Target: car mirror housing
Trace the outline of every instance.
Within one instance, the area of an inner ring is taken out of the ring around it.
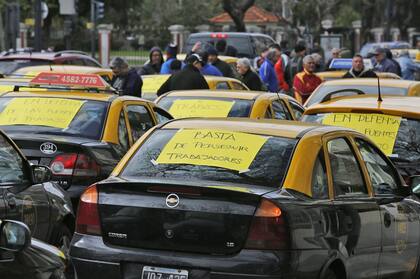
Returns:
[[[411,183],[410,181],[410,186],[414,194],[420,194],[420,175],[414,175],[416,176],[411,176],[410,179]]]
[[[30,168],[31,168],[32,176],[34,184],[37,184],[47,182],[51,180],[52,178],[52,173],[49,167],[41,165],[31,165]]]
[[[0,249],[13,252],[19,252],[23,250],[29,246],[31,242],[31,233],[28,227],[24,223],[16,221],[8,220],[3,220],[0,225]]]

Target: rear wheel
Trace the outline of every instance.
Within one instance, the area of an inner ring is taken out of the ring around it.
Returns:
[[[337,275],[336,274],[333,270],[329,268],[324,275],[322,279],[338,279]]]

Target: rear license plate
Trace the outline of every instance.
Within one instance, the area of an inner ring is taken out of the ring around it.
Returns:
[[[188,279],[188,271],[184,270],[174,269],[164,268],[145,266],[144,265],[141,279]]]

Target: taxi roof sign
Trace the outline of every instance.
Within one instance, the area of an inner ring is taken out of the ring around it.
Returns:
[[[329,67],[331,69],[343,70],[347,70],[351,69],[352,65],[352,58],[334,58],[331,63]],[[363,59],[365,69],[371,69],[373,68],[372,61],[369,59]]]
[[[96,88],[105,89],[110,87],[99,75],[95,74],[83,74],[65,73],[61,73],[41,72],[34,78],[30,81],[30,85],[46,85],[70,87],[83,88]]]

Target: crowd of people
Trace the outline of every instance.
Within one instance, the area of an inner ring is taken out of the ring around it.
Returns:
[[[128,64],[124,59],[118,57],[113,59],[110,64],[114,73],[113,86],[125,95],[141,96],[141,75],[162,74],[167,74],[171,75],[158,91],[158,95],[174,90],[199,89],[209,89],[208,85],[203,76],[208,75],[238,78],[252,90],[260,91],[279,92],[285,93],[295,97],[300,103],[304,102],[322,81],[315,73],[330,70],[333,59],[341,57],[341,50],[334,48],[331,52],[331,59],[324,64],[323,52],[320,47],[315,47],[309,51],[304,44],[297,44],[292,53],[284,52],[279,44],[273,44],[262,51],[259,57],[251,61],[247,58],[238,58],[235,72],[230,65],[219,58],[219,54],[225,54],[236,55],[236,47],[227,45],[226,41],[220,40],[215,46],[207,45],[203,47],[200,41],[196,43],[183,62],[177,59],[177,45],[170,44],[165,48],[166,61],[161,49],[157,47],[151,48],[148,61],[138,72],[134,69],[129,69]],[[420,66],[411,59],[407,50],[401,50],[398,59],[394,58],[391,51],[385,48],[378,48],[370,55],[373,62],[373,69],[366,69],[364,65],[364,59],[360,54],[353,55],[351,68],[342,78],[354,78],[377,77],[376,72],[386,72],[393,73],[407,80],[414,80],[414,74],[420,70]]]

